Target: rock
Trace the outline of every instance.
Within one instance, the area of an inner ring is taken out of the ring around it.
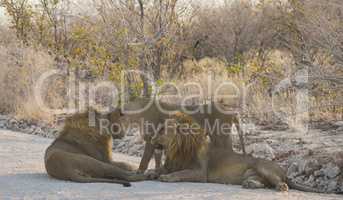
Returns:
[[[11,129],[19,129],[18,126],[18,121],[14,119],[9,119],[7,125],[8,128]]]
[[[303,175],[301,176],[297,176],[299,177],[294,178],[295,182],[299,183],[303,183],[305,178],[305,176]]]
[[[317,185],[319,186],[317,186],[319,190],[323,191],[327,191],[327,187],[328,187],[327,183],[328,182],[322,181]]]
[[[319,186],[324,180],[324,178],[323,177],[319,177],[315,179],[315,181]]]
[[[36,135],[47,136],[43,133],[45,132],[41,129],[43,128],[37,127],[36,127],[34,131],[33,130],[32,134]]]
[[[252,155],[259,158],[263,158],[266,159],[271,160],[275,158],[275,151],[271,146],[266,143],[261,143],[263,144],[252,144],[246,147],[246,152],[249,154],[254,154]]]
[[[325,175],[323,171],[322,170],[318,170],[314,172],[314,176],[317,177],[323,177]]]
[[[343,127],[343,121],[338,121],[333,124],[333,125],[339,127]]]
[[[315,181],[315,177],[312,175],[303,183],[306,185],[311,187],[315,187],[316,183]]]
[[[121,142],[121,140],[115,139],[117,140],[113,140],[113,147],[117,147]]]
[[[308,176],[314,172],[315,171],[320,169],[320,166],[317,160],[311,159],[309,160],[299,160],[298,163],[298,169],[300,174],[306,174]]]
[[[130,148],[129,149],[128,154],[132,156],[138,156],[140,151],[141,149],[142,151],[142,147],[138,145],[135,145]]]
[[[278,122],[264,126],[260,129],[262,130],[266,130],[281,131],[285,131],[289,129],[290,128],[288,124],[286,123],[284,123],[280,121],[278,121]]]
[[[126,146],[125,142],[121,142],[117,145],[116,149],[119,149],[117,150],[122,149]]]
[[[299,167],[297,163],[293,162],[289,167],[287,171],[287,176],[291,178],[293,178],[297,176],[298,175]]]
[[[338,151],[334,157],[335,162],[340,169],[343,169],[343,151],[339,152]]]
[[[0,115],[0,121],[5,121],[9,120],[10,117],[9,117],[5,115]]]
[[[330,163],[327,165],[323,168],[322,168],[324,175],[330,179],[337,177],[340,173],[340,171],[339,167],[332,163]]]
[[[139,145],[144,144],[144,140],[140,137],[138,136],[136,136],[133,138],[134,144],[138,144]]]
[[[59,133],[59,130],[57,129],[47,129],[49,130],[44,130],[45,134],[46,132],[46,137],[50,138],[54,138],[58,137]]]
[[[5,129],[6,127],[7,121],[0,121],[0,129]]]
[[[304,168],[304,172],[307,176],[311,176],[309,175],[313,174],[313,172],[320,169],[321,167],[321,166],[318,162],[318,161],[314,159],[310,159],[312,160],[307,161]]]
[[[332,192],[337,190],[337,181],[331,181],[328,183],[327,190],[328,192]]]
[[[244,132],[245,133],[248,135],[257,129],[255,124],[253,123],[245,123],[243,124],[242,125],[242,129]]]
[[[30,127],[28,127],[22,130],[22,131],[27,134],[32,134],[33,133],[35,129]]]
[[[139,129],[137,128],[131,128],[128,132],[127,130],[126,136],[136,136],[137,135],[138,137],[139,133]]]

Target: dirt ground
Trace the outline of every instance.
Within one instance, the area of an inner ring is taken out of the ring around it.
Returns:
[[[64,199],[126,199],[132,200],[139,199],[187,199],[191,200],[206,199],[233,199],[242,200],[259,199],[263,200],[282,199],[292,200],[299,199],[309,199],[313,200],[332,199],[342,199],[342,196],[334,195],[305,193],[291,190],[289,193],[281,193],[271,190],[251,190],[243,189],[239,186],[211,184],[191,183],[164,183],[148,181],[146,182],[134,183],[131,188],[125,188],[116,184],[106,184],[102,183],[86,184],[73,183],[51,179],[46,173],[44,168],[43,157],[45,148],[50,144],[51,140],[37,136],[29,135],[10,131],[0,130],[0,160],[1,164],[0,173],[0,200],[16,200],[47,199],[51,200]],[[138,164],[139,158],[120,154],[114,154],[114,159],[122,160]]]

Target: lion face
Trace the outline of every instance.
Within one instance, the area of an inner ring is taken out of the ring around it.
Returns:
[[[171,116],[165,123],[163,128],[154,135],[151,141],[154,146],[161,145],[164,150],[166,158],[164,168],[170,172],[191,168],[198,164],[197,160],[197,155],[202,148],[206,142],[206,135],[203,129],[193,121],[191,117],[181,112]]]
[[[159,131],[152,137],[151,142],[155,147],[160,146],[162,146],[164,149],[168,147],[171,142],[172,142],[174,137],[175,131],[172,130],[167,128],[163,128]]]
[[[166,147],[174,146],[175,148],[175,144],[176,142],[179,146],[185,143],[189,140],[193,141],[194,139],[191,138],[197,138],[198,136],[203,134],[203,131],[198,124],[194,123],[190,116],[187,115],[180,112],[173,115],[168,119],[166,120],[164,125],[162,129],[157,132],[152,138],[151,141],[154,146],[162,145],[166,150],[168,148]]]

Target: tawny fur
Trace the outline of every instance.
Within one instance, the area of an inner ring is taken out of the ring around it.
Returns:
[[[274,162],[245,155],[238,154],[227,149],[225,145],[219,145],[207,140],[201,129],[195,134],[172,134],[167,131],[166,132],[157,134],[153,139],[153,144],[160,144],[164,146],[166,156],[166,160],[162,169],[157,172],[161,174],[159,180],[167,182],[177,182],[181,181],[194,182],[206,182],[226,184],[235,184],[242,185],[246,188],[259,188],[272,187],[280,191],[288,191],[288,183],[296,189],[308,192],[320,192],[316,190],[305,186],[295,184],[288,181],[284,170]],[[172,116],[177,123],[193,123],[189,121],[190,117],[181,113]],[[220,137],[221,141],[226,137]],[[226,144],[224,141],[222,144]]]
[[[115,111],[107,115],[102,115],[95,112],[95,127],[89,126],[88,112],[72,115],[65,120],[65,125],[59,136],[47,149],[45,155],[45,166],[48,174],[52,177],[58,179],[84,183],[97,182],[119,183],[129,187],[129,181],[136,181],[145,180],[145,175],[136,175],[133,167],[126,163],[112,161],[112,137],[110,133],[100,131],[100,120],[108,120],[113,123],[118,121],[120,116],[120,111]]]
[[[166,120],[170,118],[169,114],[161,111],[179,111],[183,109],[194,111],[198,110],[200,112],[195,112],[190,115],[193,120],[206,130],[207,134],[211,136],[212,142],[220,146],[225,145],[226,149],[232,151],[232,143],[231,136],[227,135],[223,138],[217,134],[222,134],[219,129],[213,133],[207,129],[215,127],[217,122],[220,128],[223,123],[231,125],[235,124],[239,135],[242,151],[245,152],[244,143],[244,137],[239,122],[239,115],[236,113],[222,113],[217,107],[218,105],[213,102],[205,105],[194,105],[180,106],[180,105],[164,103],[159,101],[155,101],[150,104],[151,99],[147,98],[138,98],[124,105],[124,110],[129,111],[136,111],[143,108],[148,107],[140,113],[130,114],[128,115],[128,119],[132,122],[142,122],[154,125],[155,128],[164,124]],[[142,173],[146,170],[153,155],[155,156],[155,162],[156,169],[160,168],[161,157],[154,154],[155,150],[156,146],[151,143],[152,131],[144,129],[141,132],[145,142],[145,149],[140,164],[139,169]]]

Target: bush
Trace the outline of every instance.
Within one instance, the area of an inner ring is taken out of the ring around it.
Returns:
[[[0,112],[15,115],[22,118],[36,120],[42,120],[47,121],[51,120],[51,116],[49,116],[45,113],[41,112],[34,99],[33,92],[33,87],[41,74],[48,70],[53,68],[53,58],[43,50],[39,50],[24,46],[15,39],[10,36],[12,32],[7,32],[2,38],[0,42],[0,87],[1,94],[0,95]],[[55,97],[49,99],[56,102],[49,102],[52,104],[57,104],[59,100]],[[54,89],[49,91],[55,91]]]

